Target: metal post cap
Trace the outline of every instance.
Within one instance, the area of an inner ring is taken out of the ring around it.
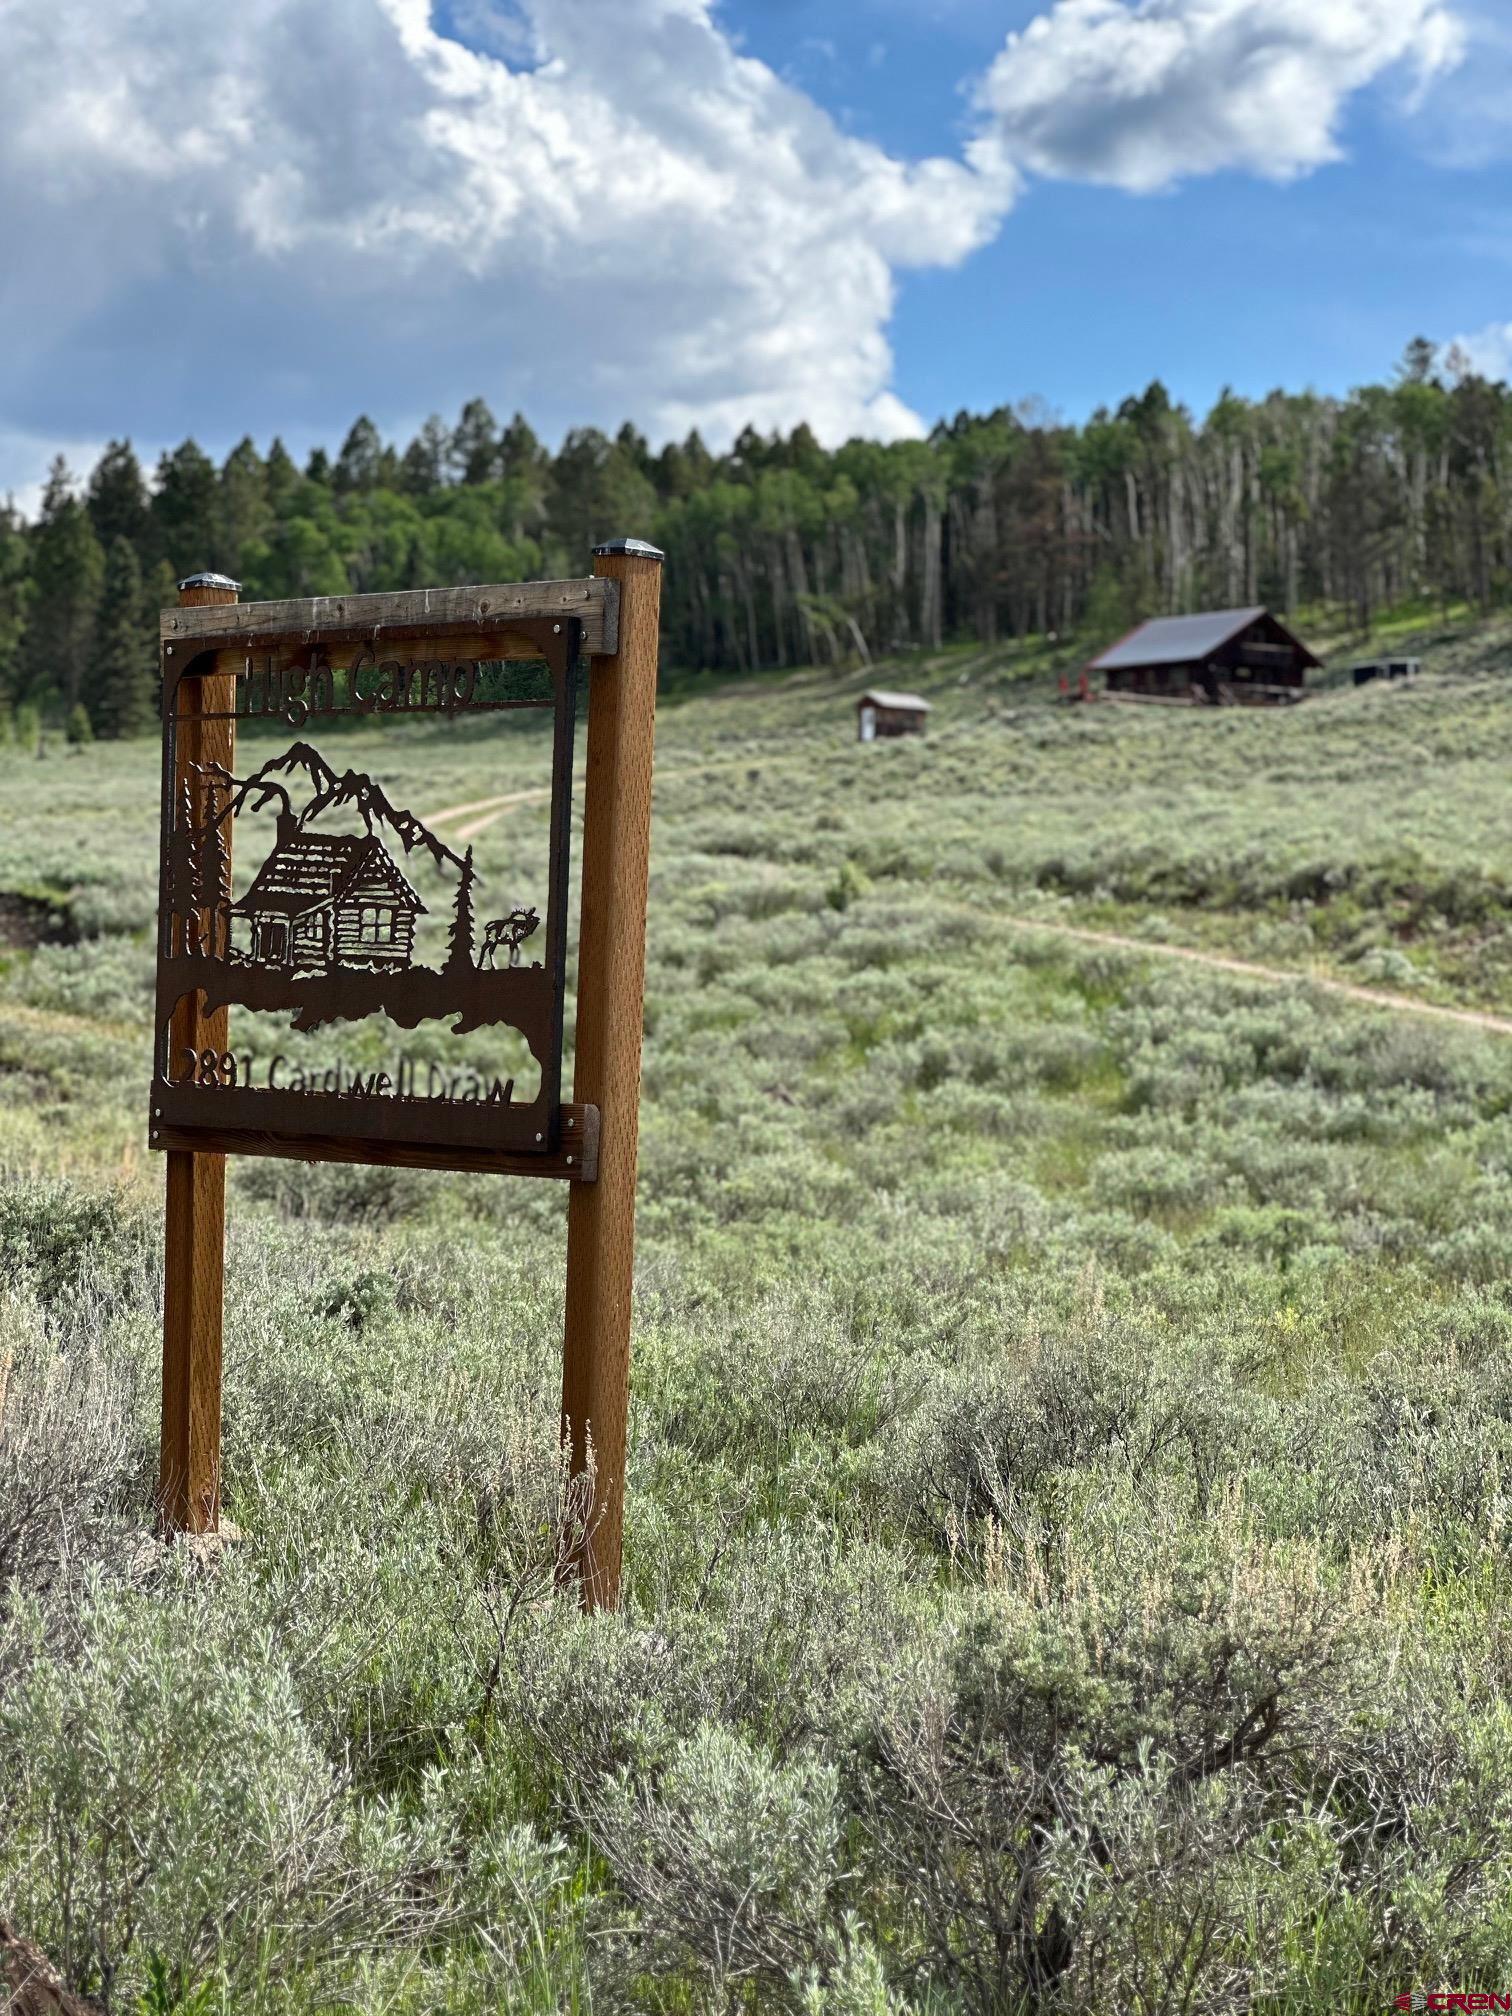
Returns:
[[[194,574],[176,583],[180,591],[193,588],[207,588],[233,591],[239,593],[243,584],[222,573],[207,571]]]
[[[620,538],[597,544],[593,549],[594,557],[609,556],[627,556],[644,558],[660,562],[665,560],[664,552],[647,542],[636,538]]]

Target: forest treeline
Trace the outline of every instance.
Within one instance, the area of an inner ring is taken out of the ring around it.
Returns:
[[[860,660],[900,649],[1053,631],[1100,639],[1145,614],[1262,602],[1282,611],[1321,601],[1368,627],[1373,611],[1414,597],[1492,605],[1512,594],[1512,390],[1415,341],[1393,380],[1337,398],[1277,392],[1258,402],[1225,393],[1199,422],[1158,384],[1075,427],[1027,407],[957,417],[924,440],[824,449],[806,426],[769,438],[750,430],[715,455],[696,435],[654,451],[636,430],[575,429],[552,454],[520,416],[501,426],[482,399],[467,404],[454,427],[433,416],[405,448],[384,441],[369,418],[356,420],[335,458],[318,448],[301,469],[277,439],[264,455],[248,437],[219,466],[191,440],[164,454],[149,478],[127,441],[112,442],[85,478],[56,462],[34,521],[0,511],[0,694],[10,715],[64,721],[74,735],[136,733],[153,716],[157,617],[178,575],[207,566],[233,573],[251,599],[580,574],[594,540],[624,532],[650,537],[670,554],[664,597],[665,650],[673,663],[715,671]]]

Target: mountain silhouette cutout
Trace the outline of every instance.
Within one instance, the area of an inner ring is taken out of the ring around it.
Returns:
[[[297,742],[242,780],[219,764],[196,766],[212,795],[224,789],[228,802],[215,816],[218,824],[238,815],[249,803],[255,812],[276,798],[282,801],[283,812],[304,828],[331,809],[353,807],[359,812],[369,835],[380,825],[392,832],[408,853],[423,844],[437,864],[463,870],[464,859],[442,841],[413,813],[395,807],[382,789],[369,775],[349,769],[339,776],[309,743]],[[296,814],[288,787],[280,780],[304,772],[312,790],[307,803]]]

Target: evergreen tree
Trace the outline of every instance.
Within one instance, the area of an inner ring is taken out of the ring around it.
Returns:
[[[500,443],[497,423],[486,402],[475,398],[464,406],[451,442],[451,464],[459,480],[466,485],[480,485],[494,480],[499,472]]]
[[[442,486],[451,460],[452,436],[439,415],[433,414],[426,420],[419,433],[405,450],[400,466],[399,487],[412,496],[428,496]]]
[[[178,578],[224,565],[218,510],[218,477],[213,463],[191,438],[160,458],[151,510],[156,537],[156,558],[166,559]]]
[[[100,736],[113,740],[142,733],[151,725],[154,708],[156,673],[155,653],[149,649],[143,621],[143,594],[140,570],[132,545],[119,535],[108,550],[97,624],[97,641],[90,688],[90,709],[93,726]]]
[[[690,476],[692,488],[704,488],[714,477],[715,461],[697,429],[692,429],[682,447],[682,455]]]
[[[23,684],[22,644],[26,628],[26,617],[33,586],[26,534],[16,510],[8,503],[0,506],[0,697],[11,702],[19,697]]]
[[[332,486],[340,494],[371,491],[378,486],[384,445],[376,427],[368,416],[361,416],[352,426],[343,444],[333,472]]]
[[[598,429],[587,428],[570,431],[553,465],[550,504],[550,526],[566,553],[586,554],[596,541],[625,532],[630,525],[652,523],[656,508],[656,491],[637,465],[634,449],[623,440],[612,442]]]
[[[788,466],[807,476],[812,481],[822,483],[826,478],[828,457],[811,428],[804,422],[793,429],[786,444],[786,455]]]
[[[159,636],[159,616],[163,610],[176,607],[178,603],[177,576],[166,560],[162,560],[145,576],[143,590],[143,629],[151,648],[151,655],[156,656]]]
[[[590,427],[569,430],[552,465],[548,502],[549,529],[563,550],[589,551],[599,519],[596,502],[600,476],[612,446],[602,431]]]
[[[177,579],[167,561],[160,561],[144,582],[141,603],[143,649],[146,660],[151,668],[150,701],[151,719],[156,723],[161,717],[161,647],[160,620],[162,611],[178,607]]]
[[[753,478],[772,463],[774,457],[780,455],[780,440],[770,443],[753,426],[747,425],[736,438],[732,447],[730,459],[736,470],[748,478]]]
[[[621,426],[614,444],[625,462],[649,478],[652,472],[653,460],[646,438],[629,421]]]
[[[146,482],[139,462],[128,439],[109,442],[91,474],[87,488],[86,505],[101,548],[108,552],[117,538],[127,538],[140,561],[146,557],[152,544],[152,518]]]
[[[503,432],[500,442],[500,462],[503,474],[508,478],[528,475],[543,476],[550,464],[550,457],[521,413],[516,412]]]
[[[280,521],[293,509],[301,483],[301,478],[297,467],[280,438],[275,437],[270,447],[265,468],[265,485],[268,508],[274,521]]]
[[[224,566],[234,578],[240,579],[249,562],[249,557],[266,542],[271,526],[268,472],[250,437],[244,437],[227,457],[219,476],[219,519],[221,534],[219,549]]]
[[[552,459],[520,413],[515,414],[503,434],[500,445],[500,464],[504,480],[501,515],[503,529],[512,541],[518,542],[538,532],[545,520]]]
[[[53,463],[33,537],[31,567],[33,591],[23,652],[24,668],[21,684],[24,693],[53,693],[66,717],[82,702],[95,647],[95,629],[104,572],[104,557],[85,508],[76,496],[66,464],[61,456]]]
[[[668,443],[654,460],[648,472],[663,500],[681,500],[694,495],[709,484],[713,460],[695,429],[684,444]]]

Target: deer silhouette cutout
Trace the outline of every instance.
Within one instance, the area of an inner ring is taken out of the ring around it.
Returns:
[[[520,947],[539,927],[539,917],[534,907],[520,907],[513,910],[508,917],[489,920],[484,923],[480,968],[495,970],[497,953],[501,945],[508,949],[508,966],[513,967],[518,964]]]

